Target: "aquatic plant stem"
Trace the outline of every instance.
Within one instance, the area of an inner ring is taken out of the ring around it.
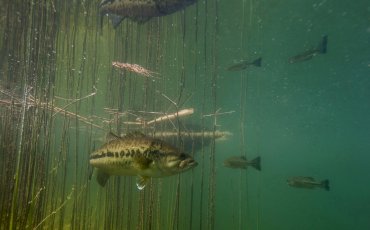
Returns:
[[[70,193],[67,197],[67,198],[59,207],[54,210],[48,215],[38,224],[33,228],[34,230],[40,227],[42,223],[43,223],[49,218],[53,215],[54,215],[64,207],[71,198],[71,196],[72,196],[75,189],[73,188],[75,187],[72,187],[72,191]]]
[[[21,124],[20,128],[19,139],[17,147],[17,158],[16,169],[14,177],[14,187],[12,199],[10,223],[9,228],[11,230],[13,230],[13,226],[15,211],[15,207],[17,204],[17,196],[19,195],[18,191],[19,181],[20,161],[20,159],[22,151],[23,135],[24,127],[25,116],[27,105],[28,92],[27,79],[25,79],[25,82],[23,92],[24,92],[23,96],[23,100],[21,118]]]
[[[51,116],[53,117],[57,114],[62,111],[66,111],[64,110],[69,106],[82,100],[88,98],[92,96],[95,96],[97,92],[97,90],[94,86],[94,92],[93,92],[86,96],[76,99],[75,99],[71,102],[59,109]]]

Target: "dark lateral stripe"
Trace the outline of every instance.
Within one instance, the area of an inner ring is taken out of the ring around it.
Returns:
[[[142,150],[138,149],[132,149],[125,151],[123,150],[115,152],[104,152],[97,154],[92,155],[91,154],[90,159],[98,159],[108,157],[119,158],[130,157],[134,157],[143,156],[148,157],[150,154],[152,152],[147,149],[146,150],[142,152]],[[160,151],[156,150],[154,152],[156,153]]]
[[[90,159],[98,159],[106,157],[114,157],[115,155],[113,152],[106,152],[108,153],[95,154],[90,156]],[[118,153],[115,154],[117,155]]]

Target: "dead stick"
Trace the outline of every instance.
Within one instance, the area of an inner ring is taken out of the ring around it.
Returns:
[[[184,109],[179,111],[175,113],[170,114],[162,116],[148,122],[147,123],[148,125],[158,122],[160,122],[175,119],[175,118],[185,116],[190,115],[194,113],[194,109],[192,108],[188,109]]]

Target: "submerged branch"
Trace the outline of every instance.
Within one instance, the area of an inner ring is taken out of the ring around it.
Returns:
[[[192,138],[214,138],[222,140],[228,139],[227,138],[232,135],[232,133],[227,131],[214,131],[216,132],[210,131],[182,131],[181,134],[181,136],[188,136]],[[166,138],[176,137],[180,134],[177,132],[164,131],[162,132],[157,132],[153,135],[157,137]]]
[[[194,109],[192,108],[188,108],[190,109],[184,109],[179,111],[175,113],[169,114],[159,117],[147,122],[146,124],[150,125],[151,124],[164,121],[169,121],[176,118],[190,115],[194,113]]]
[[[53,117],[59,113],[66,115],[64,116],[73,117],[77,117],[78,120],[84,123],[100,129],[105,130],[103,127],[93,123],[89,118],[79,115],[76,113],[71,112],[65,109],[67,107],[77,102],[92,96],[96,95],[96,90],[94,87],[95,91],[86,96],[83,97],[78,99],[74,99],[71,103],[69,103],[63,107],[52,106],[50,103],[41,102],[40,100],[35,99],[32,95],[28,95],[26,98],[22,99],[18,96],[13,93],[0,89],[0,93],[2,93],[7,96],[11,98],[9,99],[0,99],[0,105],[11,106],[13,105],[22,108],[27,100],[27,104],[25,108],[27,110],[31,107],[35,107],[48,110],[53,113]]]
[[[54,210],[48,215],[38,224],[32,229],[36,229],[40,227],[41,225],[42,224],[49,218],[53,215],[54,215],[64,207],[71,198],[74,191],[74,187],[72,187],[72,191],[70,193],[67,197],[67,198],[59,207]]]
[[[73,101],[62,107],[61,110],[58,111],[53,114],[52,117],[53,117],[59,112],[64,110],[69,106],[77,102],[90,97],[96,95],[97,91],[97,90],[94,86],[94,91],[88,95],[77,99],[73,99]]]

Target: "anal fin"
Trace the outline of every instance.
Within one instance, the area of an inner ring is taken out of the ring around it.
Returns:
[[[112,23],[114,29],[116,29],[121,22],[122,22],[125,17],[119,15],[113,14],[109,14],[108,16]]]
[[[110,176],[110,175],[106,173],[101,171],[102,170],[97,170],[97,182],[98,182],[100,186],[104,187],[106,184]]]

